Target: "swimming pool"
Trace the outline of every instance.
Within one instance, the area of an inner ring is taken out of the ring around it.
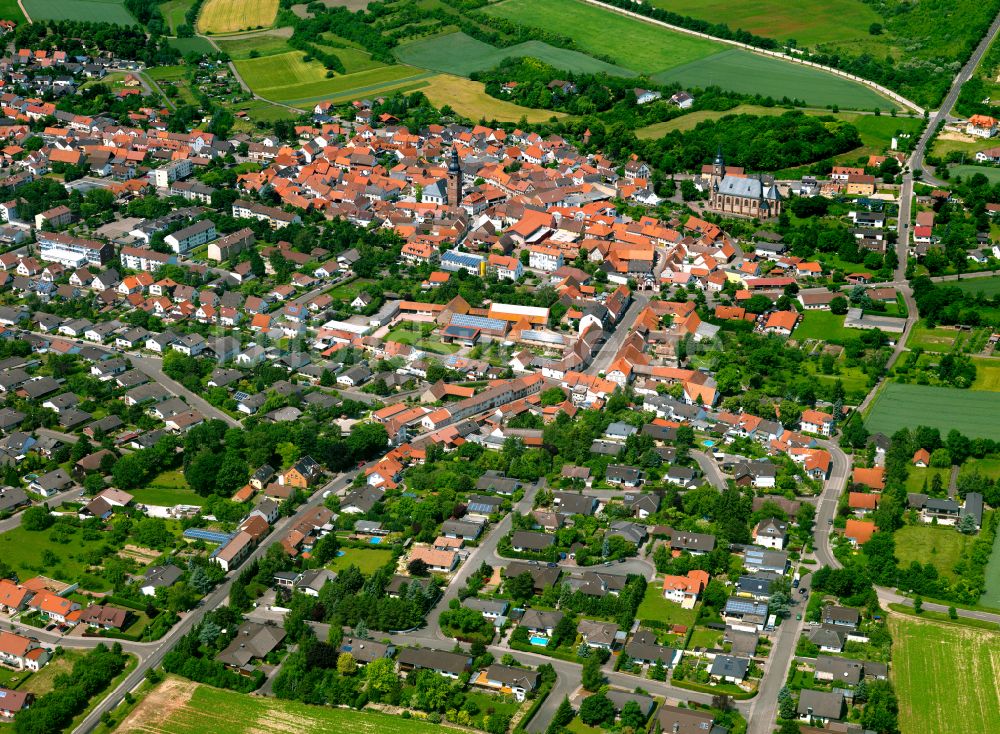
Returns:
[[[708,448],[714,447],[715,443],[712,439],[711,441],[707,439],[702,441],[702,445]]]
[[[345,554],[346,553],[342,550],[338,550],[336,553],[336,557],[343,557]]]
[[[533,636],[529,638],[532,645],[539,646],[547,646],[549,641],[546,637]]]
[[[377,545],[381,543],[382,538],[380,537],[372,537],[369,541],[371,545]]]

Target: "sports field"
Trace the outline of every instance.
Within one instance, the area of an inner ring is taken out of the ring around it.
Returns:
[[[811,105],[821,106],[834,105],[849,109],[892,109],[895,105],[886,98],[862,85],[826,72],[790,62],[766,57],[740,49],[730,48],[720,53],[654,74],[652,78],[659,83],[677,82],[683,85],[704,87],[716,85],[736,92],[758,93],[780,99],[786,96],[792,99],[800,99]]]
[[[815,339],[838,343],[859,338],[863,330],[844,327],[845,316],[823,311],[809,311],[802,314],[802,318],[792,335],[796,340]]]
[[[317,61],[304,62],[304,53],[293,51],[286,53],[252,59],[238,60],[234,62],[241,75],[254,92],[266,99],[293,104],[303,104],[328,99],[335,100],[384,93],[398,89],[420,88],[426,85],[426,80],[433,75],[406,65],[382,66],[352,74],[326,77],[327,70]]]
[[[458,113],[474,120],[480,119],[517,122],[524,116],[531,123],[546,121],[553,117],[564,117],[564,113],[524,107],[507,101],[497,99],[486,94],[483,83],[448,74],[440,74],[428,80],[429,86],[422,91],[437,108],[448,105]]]
[[[781,0],[705,0],[699,3],[691,3],[684,0],[650,0],[653,6],[712,22],[723,22],[733,29],[741,29],[762,36],[784,41],[795,39],[799,46],[811,46],[818,43],[866,40],[870,39],[869,28],[873,22],[883,23],[882,18],[868,5],[859,0],[799,0],[793,3]]]
[[[904,427],[913,429],[920,425],[939,429],[943,435],[953,428],[970,437],[997,438],[997,416],[1000,412],[1000,393],[974,391],[912,384],[888,383],[883,388],[873,402],[865,422],[869,431],[891,435],[897,430]]]
[[[309,705],[292,701],[246,695],[199,684],[170,675],[140,703],[115,731],[120,733],[173,734],[201,734],[209,731],[215,734],[248,734],[260,732],[309,732],[313,734],[434,734],[441,731],[442,725],[374,712]]]
[[[454,75],[467,76],[474,72],[493,68],[506,58],[529,56],[539,59],[557,68],[578,73],[606,73],[619,76],[634,76],[635,72],[620,66],[606,63],[583,53],[557,48],[538,41],[531,41],[501,49],[473,38],[460,32],[420,40],[398,47],[395,55],[404,63]]]
[[[198,30],[203,33],[223,34],[258,28],[267,28],[273,24],[279,4],[278,0],[206,0],[199,15],[198,22]]]
[[[1000,633],[944,623],[936,623],[890,613],[889,626],[893,641],[893,661],[890,674],[899,700],[899,726],[903,734],[957,734],[969,732],[996,732],[1000,716],[1000,688],[996,683],[1000,678]]]
[[[122,0],[22,0],[24,8],[33,21],[51,20],[98,21],[123,25],[135,25],[138,21],[125,9]]]
[[[724,50],[724,46],[718,43],[670,31],[574,0],[505,0],[505,2],[485,8],[484,12],[522,24],[569,36],[586,52],[609,57],[620,65],[641,73],[656,73],[710,56]]]

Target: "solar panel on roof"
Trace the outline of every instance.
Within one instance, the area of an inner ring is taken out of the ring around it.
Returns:
[[[500,319],[496,319],[485,317],[462,314],[457,314],[452,317],[450,324],[454,326],[477,328],[482,330],[503,332],[506,327],[506,322]]]

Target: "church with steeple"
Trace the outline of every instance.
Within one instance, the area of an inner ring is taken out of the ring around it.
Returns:
[[[727,216],[746,218],[769,219],[778,218],[782,210],[783,200],[773,179],[769,177],[747,175],[742,168],[726,167],[720,145],[715,159],[712,165],[703,167],[704,189],[710,193],[709,210]]]
[[[463,176],[457,149],[453,144],[449,158],[447,170],[447,205],[456,207],[461,205],[463,192]]]

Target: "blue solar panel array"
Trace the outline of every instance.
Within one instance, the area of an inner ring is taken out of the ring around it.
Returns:
[[[455,314],[452,318],[450,324],[454,326],[477,328],[481,330],[503,332],[506,326],[506,322],[500,319],[496,319],[478,316],[459,314]]]
[[[190,528],[183,531],[183,536],[190,539],[222,544],[228,541],[233,536],[226,533],[196,528]]]

